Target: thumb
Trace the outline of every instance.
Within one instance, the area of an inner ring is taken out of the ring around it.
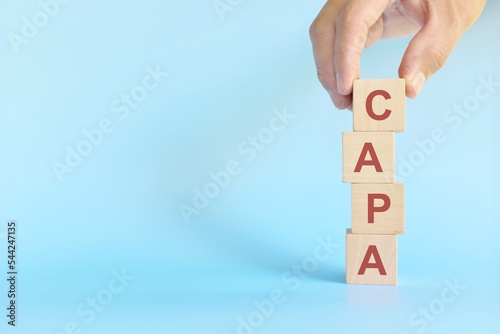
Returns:
[[[446,27],[435,22],[428,21],[420,30],[411,41],[403,57],[399,70],[399,77],[406,79],[406,95],[410,98],[416,97],[420,92],[427,79],[443,66],[457,43],[461,34],[457,33],[457,30],[450,27]]]

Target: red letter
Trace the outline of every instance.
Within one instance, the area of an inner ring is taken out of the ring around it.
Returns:
[[[385,100],[391,99],[391,95],[386,91],[382,90],[375,90],[368,95],[366,102],[366,109],[368,114],[371,118],[375,120],[380,121],[387,119],[390,115],[392,111],[388,109],[385,109],[384,113],[380,115],[375,114],[373,110],[373,100],[375,96],[381,96],[385,98]]]
[[[354,172],[360,172],[362,167],[366,165],[366,166],[370,165],[374,166],[376,171],[379,172],[383,172],[381,165],[376,154],[372,143],[365,143],[363,147],[359,158],[355,168]],[[369,152],[372,160],[366,160],[366,157]]]
[[[384,194],[368,194],[368,223],[374,223],[374,213],[377,212],[383,212],[387,211],[390,207],[391,205],[391,201],[388,195]],[[379,199],[383,201],[384,205],[377,207],[375,207],[375,199]]]
[[[380,275],[387,275],[381,259],[376,246],[371,244],[368,248],[360,268],[358,272],[358,275],[364,275],[367,268],[371,268],[378,269]],[[375,263],[370,263],[369,261],[371,257],[372,253],[375,261]]]

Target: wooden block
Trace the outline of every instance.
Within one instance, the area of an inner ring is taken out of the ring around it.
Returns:
[[[400,132],[405,130],[406,117],[405,104],[405,79],[378,79],[376,80],[355,80],[353,90],[353,106],[354,132]]]
[[[352,202],[352,233],[358,234],[404,234],[404,183],[396,183],[394,184],[352,184],[351,190]]]
[[[395,148],[394,133],[390,132],[343,132],[342,154],[343,158],[343,182],[348,183],[394,183],[395,175]]]
[[[397,235],[380,235],[354,234],[348,229],[346,235],[346,284],[397,285]]]

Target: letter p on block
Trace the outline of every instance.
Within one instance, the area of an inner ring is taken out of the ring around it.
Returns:
[[[405,79],[379,79],[375,80],[355,80],[353,90],[354,132],[400,132],[405,130],[405,125],[406,121],[405,114]]]
[[[352,232],[356,234],[358,233],[365,234],[404,234],[404,183],[396,183],[394,184],[352,184],[352,189],[351,193],[352,199],[352,209],[351,216]]]

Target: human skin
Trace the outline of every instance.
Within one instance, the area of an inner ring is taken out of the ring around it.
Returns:
[[[328,93],[335,106],[340,109],[351,108],[353,81],[360,77],[360,61],[363,49],[376,43],[381,39],[402,37],[415,34],[404,54],[399,69],[399,77],[406,79],[406,95],[410,98],[416,97],[420,92],[427,79],[444,65],[448,57],[461,37],[478,19],[487,0],[328,0],[310,27],[310,36],[313,47],[313,52],[319,80]]]

